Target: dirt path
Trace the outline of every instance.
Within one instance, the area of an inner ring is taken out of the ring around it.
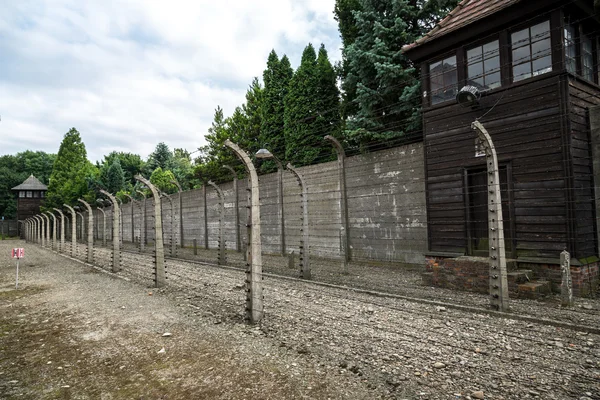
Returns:
[[[396,299],[382,298],[340,289],[320,287],[310,283],[265,279],[265,319],[260,328],[242,324],[244,272],[177,261],[168,262],[168,288],[158,291],[146,288],[151,279],[151,267],[139,255],[136,267],[131,259],[120,275],[130,282],[115,278],[35,246],[26,246],[27,257],[22,276],[23,290],[12,291],[14,264],[4,256],[15,243],[0,243],[0,312],[3,320],[0,335],[0,397],[39,399],[296,399],[477,399],[600,399],[600,335],[448,309]]]
[[[362,382],[322,367],[317,359],[299,360],[285,348],[267,338],[258,330],[239,323],[217,324],[210,315],[190,316],[188,310],[177,306],[177,299],[107,275],[38,247],[12,241],[0,242],[0,399],[213,399],[372,398],[373,394]],[[10,247],[25,246],[26,257],[21,263],[20,290],[14,291],[14,262],[7,257]]]

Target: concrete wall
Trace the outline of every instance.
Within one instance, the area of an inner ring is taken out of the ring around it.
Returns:
[[[423,265],[427,242],[423,154],[422,142],[383,151],[347,158],[346,165],[350,243],[354,260],[372,260],[418,264]],[[311,254],[316,256],[340,258],[341,197],[339,180],[338,163],[335,161],[297,169],[303,176],[308,189],[309,224]],[[277,254],[280,250],[279,212],[277,190],[277,173],[260,176],[260,188],[263,252]],[[283,175],[285,232],[287,253],[293,251],[297,254],[300,240],[301,212],[300,188],[296,179],[288,170]],[[202,188],[183,192],[184,245],[189,248],[196,238],[198,247],[204,247],[204,198]],[[235,250],[236,240],[234,213],[235,200],[232,181],[221,185],[225,198],[225,233],[227,250]],[[217,248],[219,207],[217,192],[208,185],[206,195],[209,248]],[[247,179],[240,179],[238,183],[238,193],[242,243],[246,242],[247,198]],[[146,204],[147,230],[148,242],[154,241],[153,199],[148,199]],[[123,241],[131,242],[130,205],[126,203],[123,208]],[[162,200],[164,238],[167,243],[170,233],[170,206],[167,200]],[[179,244],[178,194],[173,194],[175,220],[173,227]],[[141,232],[141,215],[136,203],[134,210],[135,236],[139,237]],[[107,229],[109,238],[112,231],[112,213],[107,208]]]

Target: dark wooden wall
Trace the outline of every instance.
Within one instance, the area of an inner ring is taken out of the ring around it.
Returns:
[[[40,213],[40,206],[43,205],[44,198],[17,198],[17,220],[23,220],[33,216]]]
[[[500,164],[507,166],[509,172],[507,197],[502,200],[508,213],[504,219],[512,219],[512,223],[505,227],[505,237],[516,245],[514,256],[558,258],[558,254],[569,246],[570,231],[567,204],[569,193],[567,179],[568,153],[565,148],[564,134],[567,128],[565,83],[566,76],[555,72],[539,76],[497,91],[482,98],[480,109],[463,108],[453,102],[424,110],[424,131],[427,183],[429,246],[431,251],[467,252],[467,226],[465,170],[484,166],[484,157],[475,157],[474,141],[475,134],[471,127],[472,122],[498,103],[481,121],[493,138]]]
[[[592,156],[590,144],[590,132],[588,108],[600,104],[600,90],[595,86],[573,77],[569,77],[569,113],[570,135],[570,151],[572,155],[572,162],[571,166],[573,191],[573,217],[574,243],[579,258],[598,255],[595,221],[596,221],[594,201],[595,193],[594,186]]]

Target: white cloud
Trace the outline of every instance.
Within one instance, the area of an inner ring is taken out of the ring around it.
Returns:
[[[323,41],[334,61],[339,59],[339,40],[333,15],[334,0],[265,0],[193,1],[107,0],[103,1],[51,0],[42,3],[32,0],[6,3],[0,16],[0,52],[5,56],[0,67],[0,154],[11,154],[28,149],[56,152],[65,133],[74,125],[81,133],[91,160],[97,160],[112,150],[131,151],[146,157],[160,140],[172,147],[182,147],[192,150],[204,144],[203,137],[211,123],[215,107],[219,105],[229,114],[244,101],[245,92],[253,77],[262,75],[268,53],[274,47],[279,55],[286,53],[296,66],[305,45],[311,41],[316,47]]]

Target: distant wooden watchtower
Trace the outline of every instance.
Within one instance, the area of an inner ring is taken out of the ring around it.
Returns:
[[[32,175],[31,175],[21,184],[12,188],[12,191],[16,192],[17,196],[17,219],[21,221],[40,213],[40,206],[44,204],[45,194],[47,190],[47,186],[45,185]]]

